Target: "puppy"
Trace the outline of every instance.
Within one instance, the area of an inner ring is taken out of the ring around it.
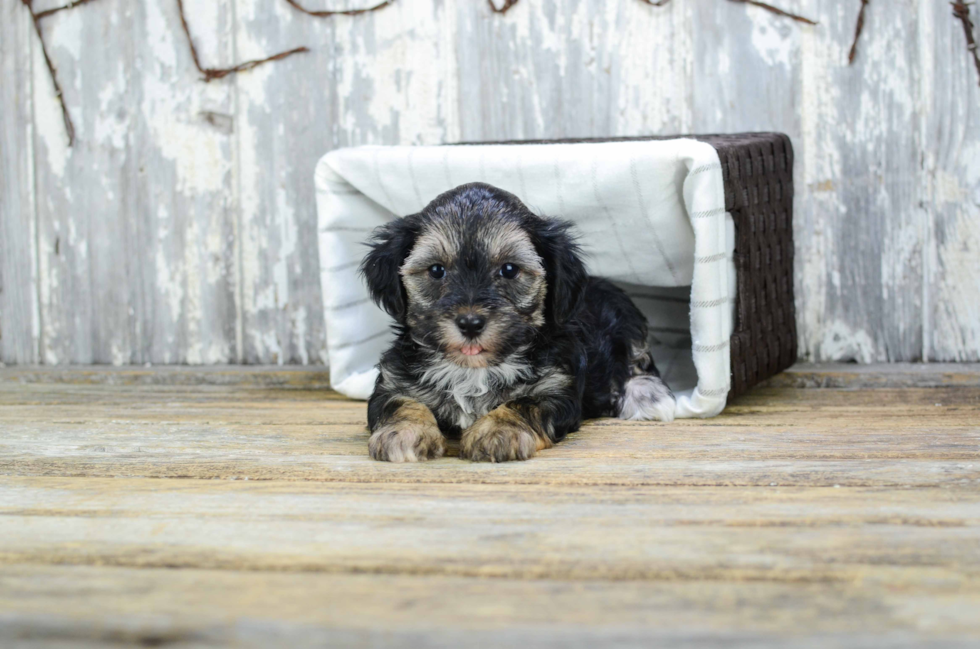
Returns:
[[[419,213],[395,220],[374,230],[361,270],[374,300],[395,319],[396,341],[380,360],[380,373],[368,405],[369,453],[376,460],[411,462],[441,457],[445,450],[445,437],[460,438],[460,456],[475,461],[501,462],[527,459],[578,429],[583,418],[615,416],[623,419],[673,421],[675,398],[660,377],[647,346],[647,321],[625,293],[605,280],[588,276],[567,222],[533,215],[516,196],[489,185],[473,182],[438,196]]]

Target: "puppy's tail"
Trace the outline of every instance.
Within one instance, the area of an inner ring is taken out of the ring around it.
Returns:
[[[674,395],[660,376],[648,351],[644,350],[637,355],[632,367],[633,373],[625,382],[618,404],[618,418],[626,420],[651,420],[665,422],[672,422],[675,416],[676,402]]]

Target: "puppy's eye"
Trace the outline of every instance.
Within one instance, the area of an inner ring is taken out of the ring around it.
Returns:
[[[430,266],[428,270],[430,276],[434,279],[441,279],[445,276],[446,272],[445,267],[440,264],[435,264]]]
[[[520,268],[515,265],[510,263],[506,263],[500,268],[499,273],[500,276],[506,279],[512,279],[516,277],[520,272]]]

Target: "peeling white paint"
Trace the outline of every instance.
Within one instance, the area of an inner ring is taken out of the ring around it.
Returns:
[[[621,34],[617,39],[606,42],[612,50],[607,57],[619,66],[619,86],[616,90],[618,113],[615,128],[615,135],[625,135],[690,132],[692,128],[693,112],[690,99],[692,90],[690,82],[693,64],[691,34],[693,20],[689,3],[671,3],[668,8],[650,8],[633,16],[629,8],[623,8],[623,30],[612,28],[610,34]],[[626,57],[618,56],[619,52],[630,52]]]
[[[180,321],[183,315],[184,287],[181,276],[172,265],[167,254],[166,243],[171,235],[170,231],[172,223],[171,214],[164,204],[159,204],[157,210],[157,221],[156,242],[154,259],[155,267],[155,279],[158,293],[162,299],[159,304],[167,307],[167,319],[171,324]],[[169,334],[166,342],[164,354],[160,362],[165,363],[177,362],[176,336]]]
[[[200,193],[222,191],[230,168],[222,150],[222,137],[197,117],[203,109],[200,93],[202,89],[197,73],[178,66],[176,47],[185,48],[185,42],[175,42],[176,37],[184,38],[164,16],[157,1],[146,3],[145,29],[148,35],[147,42],[154,57],[150,71],[141,77],[143,98],[141,108],[144,121],[149,128],[160,155],[174,163],[177,179],[177,191],[190,197]],[[200,18],[214,17],[214,13],[206,11],[194,16],[195,32],[205,34],[218,32],[213,23]]]
[[[299,352],[299,363],[303,365],[309,364],[311,360],[305,344],[307,337],[307,321],[308,315],[306,306],[300,306],[292,311],[292,329],[293,341]],[[281,365],[283,361],[281,357],[280,361]],[[323,358],[326,358],[325,353]]]
[[[410,6],[396,5],[389,11],[379,12],[372,24],[365,25],[355,17],[338,18],[336,34],[338,48],[350,53],[338,61],[340,83],[338,91],[346,126],[356,132],[360,130],[358,124],[367,118],[378,130],[397,129],[399,144],[436,144],[446,141],[447,129],[441,117],[440,107],[450,103],[453,98],[440,95],[443,88],[439,81],[446,68],[443,60],[452,53],[445,50],[454,43],[445,33],[444,4],[437,8],[434,0],[421,0]]]
[[[877,348],[873,339],[867,332],[853,329],[845,323],[838,321],[833,321],[826,324],[823,329],[819,352],[819,358],[832,358],[838,361],[854,361],[865,364],[875,362],[878,358]]]
[[[792,23],[765,11],[753,10],[747,10],[746,13],[752,24],[751,43],[754,48],[768,65],[779,65],[788,68],[792,65],[795,48],[794,40],[788,37],[790,32],[796,28]]]
[[[935,181],[935,201],[942,203],[963,203],[966,199],[966,193],[960,184],[960,179],[956,176],[944,170],[937,170]]]
[[[944,242],[938,247],[937,256],[942,260],[936,297],[935,330],[932,346],[937,356],[951,360],[976,361],[980,355],[980,301],[980,266],[977,259],[980,254],[980,211],[963,206],[953,212],[952,221],[945,225]]]
[[[100,142],[107,143],[113,148],[119,150],[125,150],[132,124],[129,114],[117,104],[125,96],[128,89],[123,65],[121,61],[116,67],[116,72],[113,80],[105,85],[99,93],[100,110],[96,116],[96,123],[93,135],[94,139]]]
[[[38,95],[34,102],[34,119],[36,123],[35,132],[39,135],[45,151],[45,161],[50,172],[57,180],[64,177],[66,165],[73,152],[68,146],[63,117],[55,90],[45,65],[39,42],[32,40],[32,52],[33,88]]]
[[[804,180],[796,186],[800,197],[795,221],[797,252],[796,290],[801,354],[806,358],[820,359],[820,336],[825,327],[828,281],[832,281],[834,271],[829,262],[834,256],[834,243],[830,230],[833,217],[841,211],[835,194],[810,192],[807,187],[830,180],[840,186],[840,154],[834,142],[821,136],[825,124],[837,122],[837,107],[840,97],[832,76],[833,58],[828,54],[831,46],[824,33],[818,30],[800,30],[801,63],[803,83],[801,101],[802,141],[797,142],[797,164],[803,167],[795,176]]]
[[[192,220],[186,225],[185,236],[188,243],[185,247],[181,274],[179,280],[184,287],[181,305],[187,340],[187,345],[185,351],[187,362],[191,364],[200,364],[204,362],[203,345],[200,327],[203,320],[203,302],[202,298],[204,278],[200,266],[200,257],[197,248],[201,238],[200,230],[196,221]]]

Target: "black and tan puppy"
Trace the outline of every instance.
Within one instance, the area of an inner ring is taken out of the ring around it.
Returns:
[[[460,437],[460,456],[476,461],[526,460],[579,428],[583,417],[615,416],[625,419],[673,420],[675,397],[660,378],[647,347],[647,321],[625,293],[605,280],[588,276],[567,222],[534,216],[515,195],[485,184],[468,184],[440,195],[418,214],[402,217],[376,229],[361,268],[374,299],[396,320],[397,341],[380,359],[380,374],[368,406],[369,450],[374,459],[401,462],[441,457],[445,449],[444,437]]]

